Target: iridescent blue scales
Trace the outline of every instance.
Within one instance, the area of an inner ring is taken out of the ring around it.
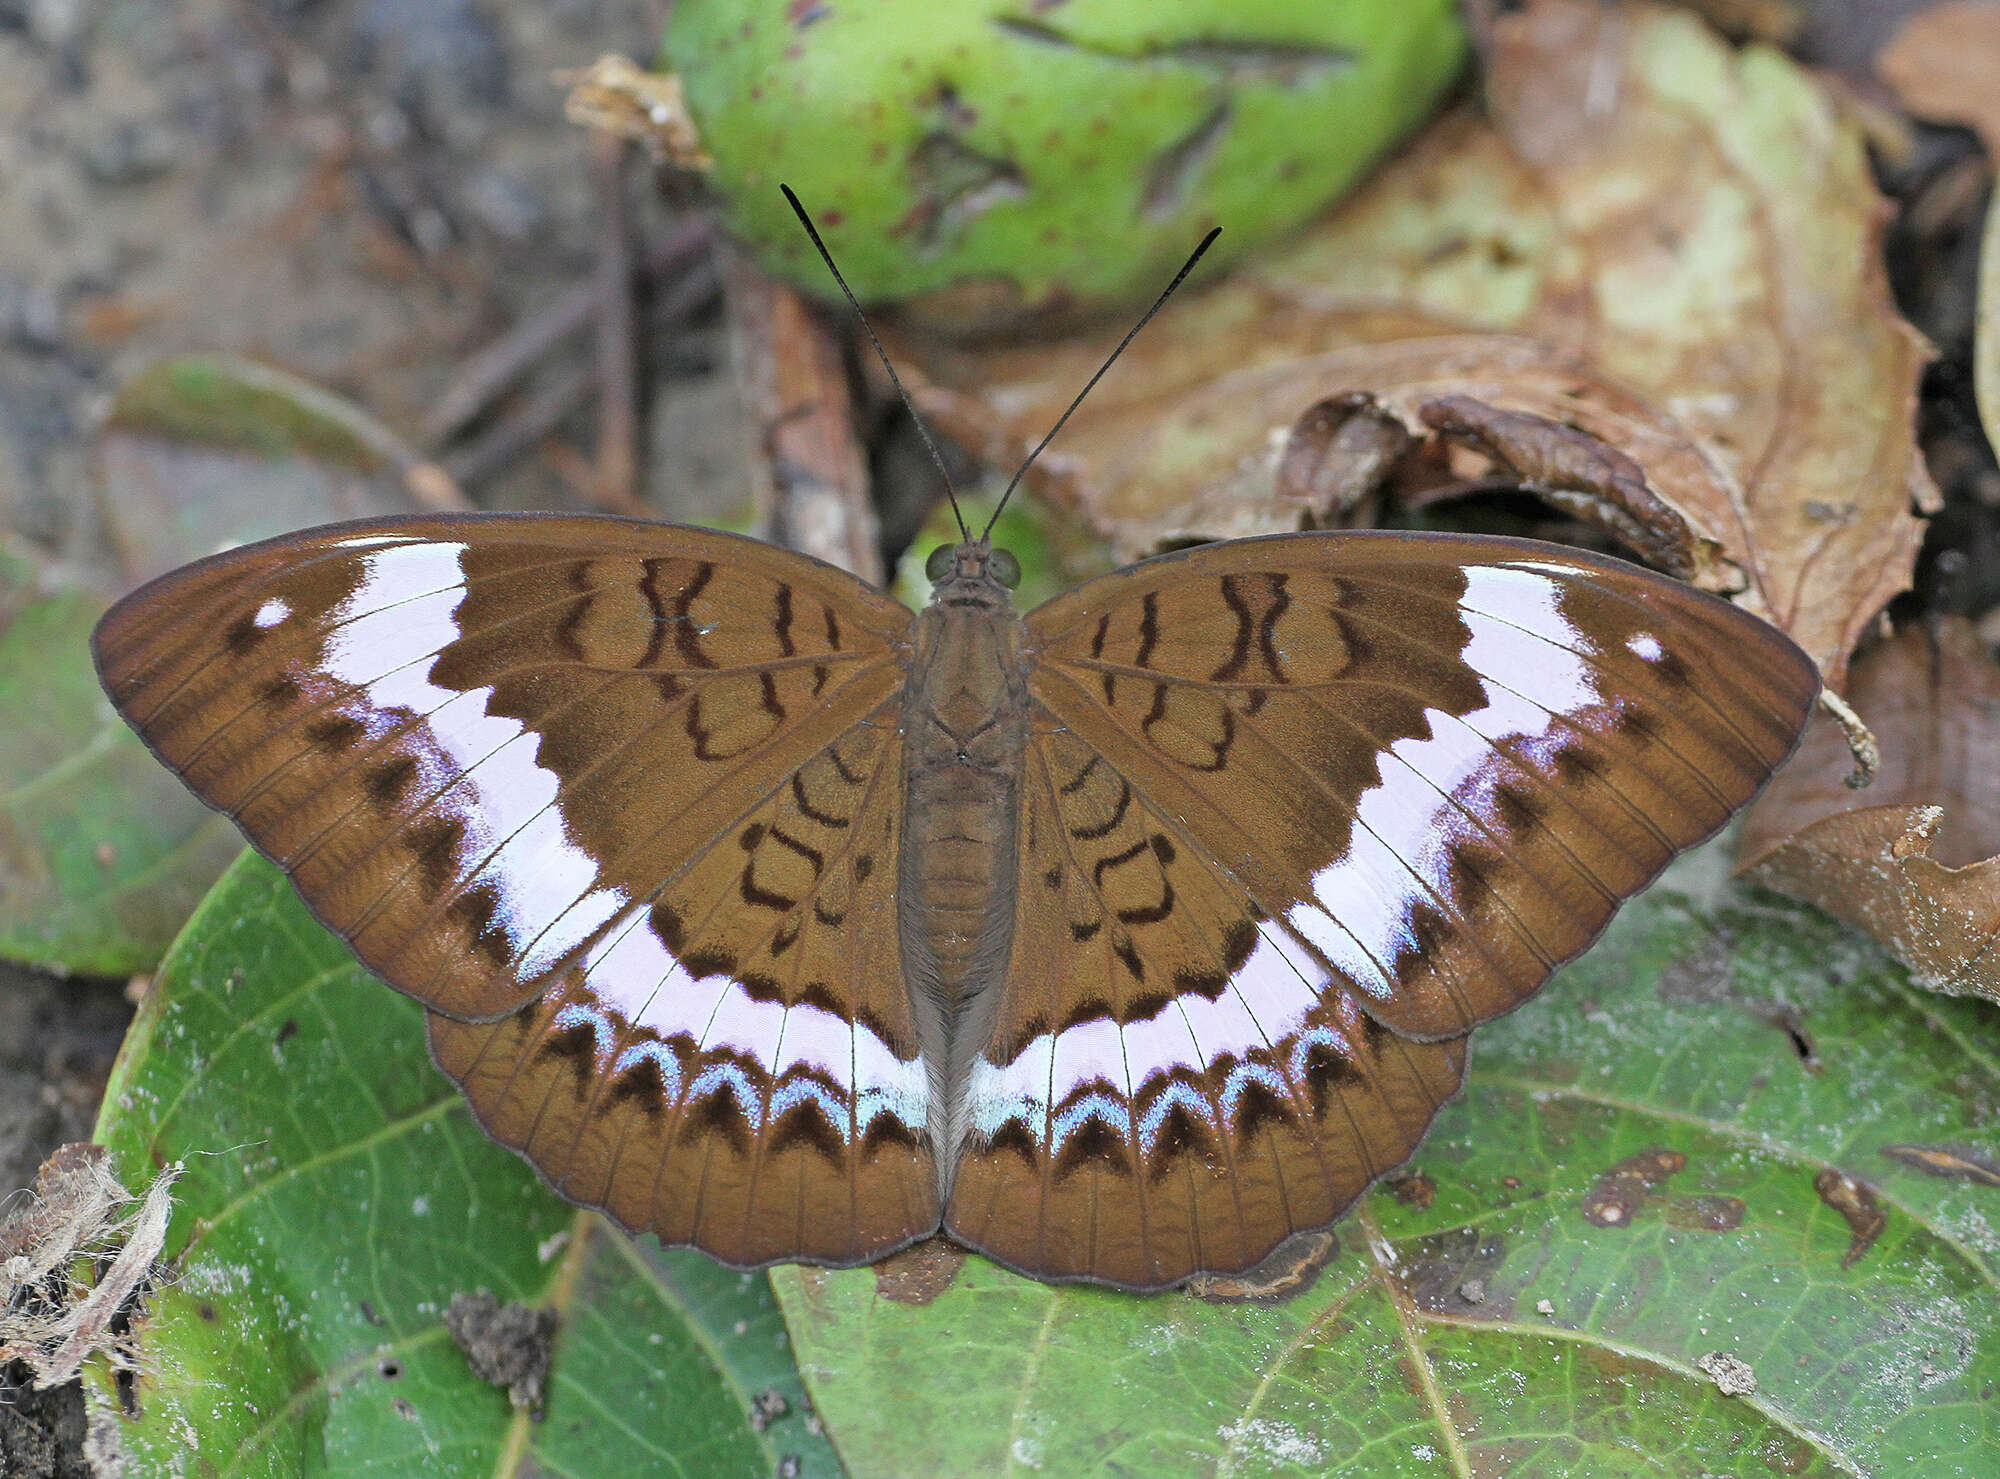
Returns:
[[[732,535],[601,518],[471,516],[336,526],[234,551],[168,576],[116,607],[97,636],[106,688],[153,749],[292,874],[306,900],[373,971],[430,1008],[433,1052],[493,1136],[524,1153],[562,1195],[735,1264],[867,1261],[940,1229],[1031,1275],[1150,1288],[1255,1265],[1292,1233],[1326,1224],[1411,1152],[1464,1075],[1469,1030],[1526,999],[1677,852],[1719,828],[1791,750],[1818,686],[1811,664],[1779,633],[1722,602],[1622,563],[1551,546],[1450,536],[1310,534],[1219,544],[1128,567],[1017,618],[981,543],[960,547],[922,616],[831,567]]]

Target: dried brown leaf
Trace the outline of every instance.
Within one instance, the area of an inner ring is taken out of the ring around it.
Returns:
[[[2000,27],[2000,4],[1994,0],[1948,0],[1910,15],[1875,59],[1875,70],[1912,113],[1934,120],[1968,125],[1980,133],[1990,155],[2000,156]]]
[[[868,469],[855,432],[847,371],[839,343],[818,310],[796,290],[769,277],[741,257],[731,253],[724,271],[735,369],[761,440],[760,454],[750,460],[760,518],[769,539],[844,567],[873,582],[883,579],[876,518],[868,494]]]
[[[1734,51],[1689,14],[1651,5],[1539,0],[1495,24],[1488,121],[1464,110],[1437,122],[1363,192],[1287,255],[1252,266],[1162,315],[1088,401],[1038,467],[1041,489],[1081,511],[1127,557],[1171,542],[1298,527],[1303,510],[1278,476],[1295,420],[1317,402],[1359,391],[1400,412],[1455,394],[1578,429],[1625,455],[1711,550],[1696,559],[1705,585],[1747,585],[1743,601],[1789,631],[1837,682],[1852,644],[1888,599],[1907,585],[1923,526],[1911,511],[1935,501],[1912,436],[1912,407],[1926,346],[1894,312],[1879,263],[1882,210],[1858,131],[1807,73],[1767,46]],[[1052,345],[924,348],[921,406],[971,449],[1005,466],[1022,457],[1109,348],[1110,330]]]
[[[1856,661],[1849,690],[1853,705],[1879,738],[1883,760],[1874,785],[1859,791],[1845,784],[1852,763],[1845,738],[1833,721],[1817,718],[1792,762],[1781,772],[1746,820],[1739,871],[1854,924],[1890,947],[1928,989],[2000,1000],[2000,672],[1968,622],[1953,617],[1934,632],[1912,627]]]

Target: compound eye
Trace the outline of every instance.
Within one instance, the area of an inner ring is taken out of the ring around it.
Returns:
[[[954,566],[954,545],[942,544],[932,551],[926,562],[925,571],[926,578],[935,583],[950,574]]]
[[[989,556],[988,568],[993,577],[1004,587],[1011,590],[1018,587],[1021,577],[1021,568],[1015,556],[1003,549],[994,549]]]

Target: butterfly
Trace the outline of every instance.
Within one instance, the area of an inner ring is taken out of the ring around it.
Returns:
[[[1680,849],[1714,832],[1792,749],[1818,687],[1812,664],[1775,629],[1717,599],[1614,559],[1520,540],[1406,533],[1308,533],[1247,539],[1165,555],[1086,582],[1020,618],[1012,609],[1013,558],[979,538],[937,550],[921,615],[837,568],[738,535],[605,517],[467,514],[334,525],[229,551],[165,576],[114,606],[94,637],[105,688],[152,749],[289,873],[312,910],[380,977],[427,1006],[431,1050],[491,1135],[529,1158],[560,1195],[733,1264],[863,1262],[941,1230],[1025,1274],[1146,1289],[1255,1265],[1291,1233],[1332,1222],[1371,1182],[1404,1161],[1465,1076],[1470,1029],[1522,1003]]]
[[[1531,541],[1440,534],[1315,532],[1244,539],[1167,554],[1088,581],[1021,616],[1012,605],[1019,564],[981,532],[933,551],[922,613],[829,564],[730,533],[601,516],[467,514],[337,524],[227,551],[162,577],[116,604],[93,636],[105,690],[152,750],[290,875],[308,906],[381,979],[425,1005],[431,1053],[491,1136],[525,1156],[560,1196],[733,1265],[865,1263],[939,1231],[1029,1276],[1148,1290],[1256,1267],[1293,1234],[1327,1225],[1409,1155],[1464,1080],[1471,1029],[1524,1002],[1679,851],[1718,830],[1793,749],[1819,688],[1813,664],[1779,631],[1723,601],[1619,560]]]

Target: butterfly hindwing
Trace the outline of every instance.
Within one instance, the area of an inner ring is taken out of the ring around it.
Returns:
[[[968,1088],[968,1132],[945,1222],[955,1236],[1016,1267],[1134,1287],[1160,1287],[1206,1269],[1250,1268],[1292,1231],[1329,1222],[1376,1176],[1403,1162],[1462,1077],[1465,1043],[1409,1043],[1375,1023],[1282,928],[1247,911],[1242,891],[1103,755],[1045,717],[1030,745],[1023,804],[1023,866],[1007,985],[987,1053],[974,1061]]]
[[[95,644],[107,691],[151,746],[291,874],[310,906],[377,973],[433,1010],[433,1045],[495,1135],[522,1150],[567,1194],[742,1264],[790,1256],[866,1259],[936,1225],[936,1177],[924,1131],[927,1092],[891,932],[899,760],[894,725],[907,611],[844,573],[772,547],[727,535],[620,519],[463,517],[343,525],[232,551],[158,581],[108,614]]]

